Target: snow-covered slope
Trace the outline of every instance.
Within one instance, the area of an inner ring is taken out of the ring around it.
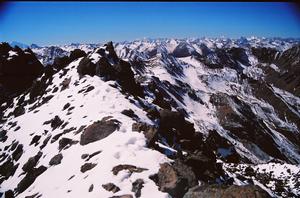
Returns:
[[[300,48],[297,40],[253,38],[235,39],[147,39],[113,44],[81,46],[85,53],[70,54],[79,44],[58,48],[66,52],[66,57],[62,65],[47,66],[43,75],[38,78],[28,90],[2,105],[0,142],[0,191],[19,197],[31,196],[36,197],[123,197],[183,197],[186,192],[196,185],[216,184],[229,185],[257,185],[271,196],[280,197],[300,197],[300,146],[300,124],[299,120],[300,100],[299,58]],[[47,58],[49,48],[45,47],[41,51],[33,50],[36,54]],[[49,57],[53,60],[61,55],[53,53]]]

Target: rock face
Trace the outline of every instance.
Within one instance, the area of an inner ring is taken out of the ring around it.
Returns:
[[[85,145],[102,139],[108,136],[120,127],[120,122],[114,119],[104,118],[100,121],[96,122],[91,125],[87,127],[81,135],[80,139],[80,143],[81,145]]]
[[[197,185],[197,181],[195,176],[194,174],[189,167],[179,162],[178,162],[173,166],[167,163],[161,164],[160,167],[158,174],[152,178],[155,180],[159,188],[161,191],[169,193],[172,197],[181,197],[187,192],[189,188],[194,186]]]
[[[133,95],[143,97],[144,95],[143,90],[140,85],[135,82],[134,74],[131,68],[130,63],[118,58],[114,49],[112,42],[108,42],[105,46],[108,53],[106,55],[104,48],[98,49],[97,53],[100,59],[95,62],[88,56],[82,59],[79,64],[77,68],[77,72],[82,76],[84,75],[88,75],[92,76],[96,75],[100,77],[106,81],[110,80],[114,80],[118,82],[121,86],[124,91],[128,92]]]
[[[205,185],[207,186],[198,186],[191,189],[184,195],[184,198],[204,198],[208,197],[233,198],[247,197],[260,198],[267,198],[272,197],[270,195],[259,187],[254,185],[238,186],[233,185],[231,186],[213,185],[209,186]]]
[[[18,47],[17,46],[13,48],[7,43],[0,43],[0,95],[1,93],[0,102],[1,105],[5,100],[5,98],[9,98],[11,94],[20,93],[30,86],[35,78],[42,74],[44,69],[42,64],[38,60],[34,54],[30,49],[23,50]]]
[[[18,193],[22,193],[24,191],[35,181],[37,177],[47,170],[48,169],[44,166],[41,166],[37,168],[33,168],[27,172],[26,176],[21,180],[17,186],[17,188],[15,189]]]
[[[113,44],[112,42],[86,53],[86,46],[74,44],[66,46],[61,46],[62,52],[57,47],[48,47],[53,64],[45,66],[43,75],[35,79],[29,88],[20,94],[13,92],[0,106],[0,195],[22,197],[50,197],[54,194],[60,197],[93,197],[96,193],[100,196],[128,197],[196,197],[268,197],[268,195],[254,184],[279,197],[299,197],[300,130],[299,70],[299,43],[292,47],[290,41],[282,40],[278,43],[275,39],[250,43],[250,39],[239,39],[235,41],[223,39],[173,39],[145,40]],[[11,62],[23,53],[19,49],[3,45],[0,49],[0,60]],[[9,92],[0,82],[0,98]],[[49,180],[57,182],[53,187],[49,186],[44,182]],[[2,70],[14,72],[0,65],[0,79]],[[244,184],[247,186],[234,186],[233,184]],[[74,50],[75,45],[83,48]]]

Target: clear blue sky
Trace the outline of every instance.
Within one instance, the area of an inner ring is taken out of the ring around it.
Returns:
[[[109,40],[116,41],[132,40],[146,37],[149,38],[165,38],[212,37],[218,37],[223,36],[233,38],[244,36],[285,37],[300,37],[300,15],[296,11],[294,4],[282,3],[272,3],[262,2],[252,3],[238,2],[240,3],[192,2],[187,3],[173,2],[166,3],[158,2],[113,2],[14,2],[6,5],[4,10],[0,10],[0,41],[17,41],[29,44],[34,43],[41,45],[56,44],[65,44],[74,42],[85,43],[92,43],[105,42]]]

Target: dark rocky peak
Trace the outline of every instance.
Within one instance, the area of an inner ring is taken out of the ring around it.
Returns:
[[[193,47],[186,42],[180,42],[178,45],[171,54],[175,57],[181,58],[179,57],[185,57],[193,55],[199,55]]]
[[[43,66],[38,60],[34,54],[30,49],[23,50],[17,46],[13,48],[6,43],[0,45],[1,54],[0,55],[0,71],[1,75],[0,79],[0,83],[4,86],[13,90],[22,90],[26,87],[31,84],[32,80],[42,74],[43,70]]]
[[[114,49],[113,43],[114,42],[110,41],[108,43],[103,46],[106,46],[106,50],[108,51],[108,58],[111,58],[115,63],[118,62],[119,59]]]
[[[3,42],[1,43],[0,44],[0,52],[1,56],[6,55],[4,54],[8,54],[9,51],[13,49],[12,48],[7,42]]]
[[[256,48],[251,48],[252,54],[257,57],[258,61],[261,62],[265,63],[269,63],[271,64],[273,62],[275,55],[278,51],[275,49],[273,48],[260,47]]]
[[[84,75],[88,75],[92,76],[96,75],[102,78],[102,80],[106,81],[110,80],[114,80],[119,83],[123,91],[128,92],[131,94],[138,96],[144,96],[143,91],[140,85],[135,82],[134,73],[129,62],[119,59],[114,50],[112,42],[109,42],[103,46],[107,48],[101,48],[97,49],[94,53],[90,54],[86,57],[81,60],[77,68],[77,72],[82,76]],[[95,61],[93,56],[98,56],[100,55],[99,59]]]

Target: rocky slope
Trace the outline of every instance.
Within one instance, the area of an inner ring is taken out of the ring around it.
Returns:
[[[33,50],[36,54],[53,59],[27,88],[13,98],[12,102],[4,101],[1,106],[0,157],[0,190],[7,197],[182,197],[196,197],[227,196],[238,197],[242,194],[252,197],[300,197],[300,143],[299,128],[300,96],[299,60],[300,46],[297,40],[242,38],[237,40],[223,39],[151,39],[93,46],[85,51],[66,46],[70,51],[62,56],[54,53],[48,54],[50,47],[41,52]],[[3,61],[8,61],[10,56],[2,56]]]

